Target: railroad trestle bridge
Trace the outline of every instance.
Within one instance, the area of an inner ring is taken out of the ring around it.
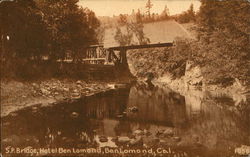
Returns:
[[[134,49],[153,48],[165,47],[169,47],[173,46],[173,45],[172,41],[171,43],[162,43],[156,44],[136,45],[126,46],[112,47],[106,48],[102,45],[94,45],[90,46],[86,49],[86,53],[83,58],[82,61],[84,64],[101,64],[106,65],[123,66],[127,66],[127,59],[126,54],[127,50]]]

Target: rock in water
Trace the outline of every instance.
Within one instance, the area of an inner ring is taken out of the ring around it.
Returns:
[[[72,112],[70,116],[73,118],[75,118],[79,117],[79,113],[75,112]]]
[[[176,136],[172,138],[174,139],[173,140],[177,142],[180,142],[181,140],[181,138]]]
[[[99,136],[100,143],[101,142],[108,142],[108,138],[105,136]]]
[[[184,79],[187,86],[192,85],[190,86],[195,86],[199,85],[198,86],[202,85],[203,81],[203,75],[202,77],[201,67],[197,65],[193,65],[195,64],[191,61],[187,61],[186,66]]]
[[[118,142],[124,144],[129,142],[131,140],[127,137],[125,136],[123,137],[118,137]]]
[[[124,115],[120,114],[115,117],[119,118],[124,118]]]
[[[138,112],[138,108],[134,106],[135,107],[132,107],[131,111],[134,112]]]
[[[32,112],[34,113],[38,112],[38,107],[34,106],[33,108],[32,106]]]
[[[135,106],[128,108],[128,111],[133,112],[138,112],[139,111],[137,107]]]

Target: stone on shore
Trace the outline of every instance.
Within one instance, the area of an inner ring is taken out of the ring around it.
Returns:
[[[132,146],[142,146],[143,144],[143,142],[142,137],[137,137],[137,138],[130,140],[129,144]]]

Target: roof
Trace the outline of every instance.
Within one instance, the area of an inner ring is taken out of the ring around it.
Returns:
[[[186,29],[181,25],[175,21],[173,20],[169,20],[167,21],[163,21],[150,23],[144,24],[143,33],[144,31],[145,37],[149,38],[150,42],[149,45],[154,44],[172,43],[177,37],[186,38],[192,38],[192,37]],[[116,32],[116,28],[111,28],[106,30],[105,29],[104,43],[104,47],[107,48],[117,47],[121,46],[119,44],[114,38]],[[137,43],[139,43],[135,36],[133,39],[132,45],[140,45]],[[124,28],[125,27],[121,27],[122,32]]]

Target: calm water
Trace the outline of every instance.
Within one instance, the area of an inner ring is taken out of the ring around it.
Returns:
[[[2,119],[2,127],[3,153],[8,148],[22,148],[30,146],[34,148],[97,148],[102,147],[125,148],[133,148],[134,146],[117,141],[116,137],[127,137],[131,139],[135,138],[135,131],[140,132],[141,142],[135,147],[146,148],[164,148],[173,150],[187,156],[234,156],[234,149],[243,145],[250,145],[250,122],[249,109],[235,108],[235,100],[226,96],[214,96],[211,94],[198,91],[187,92],[182,95],[173,91],[168,88],[162,88],[151,85],[137,84],[130,88],[113,90],[86,98],[78,102],[64,103],[47,107],[37,107],[27,108],[12,114]],[[171,130],[171,134],[166,136],[164,130]],[[15,153],[9,156],[19,155]],[[238,102],[239,106],[244,104]],[[104,141],[100,142],[101,137]],[[28,153],[27,155],[33,155]]]

